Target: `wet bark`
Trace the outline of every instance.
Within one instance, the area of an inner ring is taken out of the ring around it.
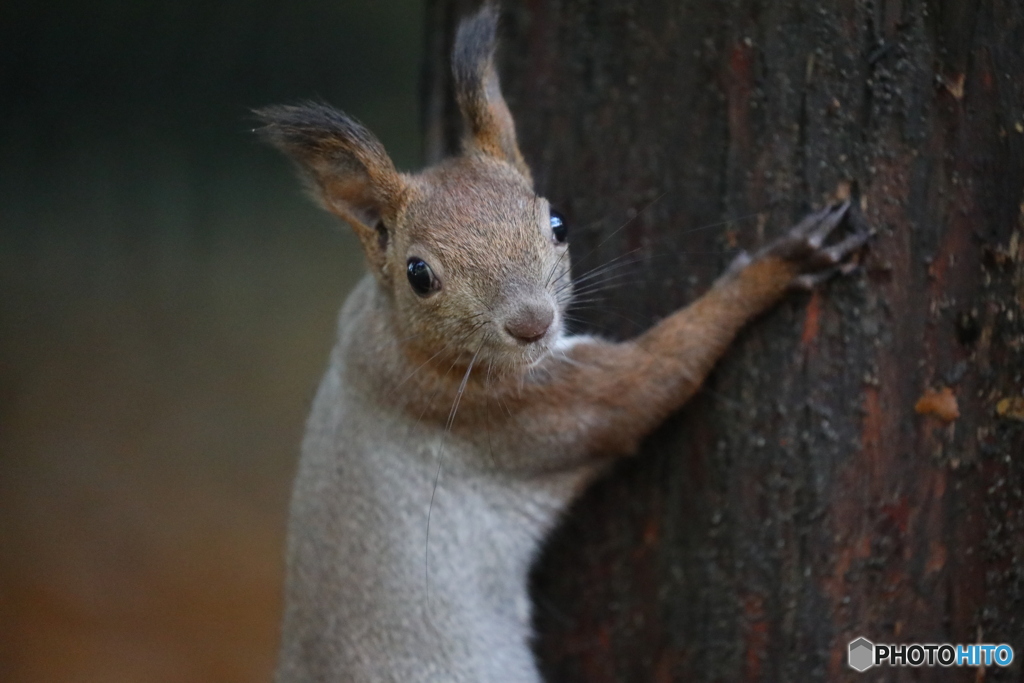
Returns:
[[[846,643],[860,635],[880,643],[1011,643],[1019,657],[1011,670],[989,668],[986,680],[1020,680],[1024,648],[1024,399],[1024,5],[1014,0],[924,3],[917,0],[669,2],[506,1],[502,79],[538,189],[570,217],[575,273],[621,258],[602,299],[576,311],[587,329],[627,337],[699,295],[728,261],[731,248],[759,246],[813,206],[850,191],[878,233],[858,272],[810,294],[795,295],[744,331],[697,398],[647,440],[642,455],[623,463],[582,498],[549,543],[534,572],[538,655],[550,681],[692,681],[860,680],[846,665]],[[445,71],[454,24],[475,4],[461,0],[435,0],[429,5],[425,124],[429,156],[455,147],[459,126]],[[887,670],[886,680],[976,680],[976,669]],[[918,402],[927,391],[949,389],[960,415],[948,421]]]

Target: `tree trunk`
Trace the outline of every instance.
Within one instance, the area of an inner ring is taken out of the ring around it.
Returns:
[[[665,2],[506,1],[502,80],[538,190],[569,216],[575,273],[621,258],[601,301],[579,307],[586,327],[617,337],[630,336],[699,295],[728,262],[732,247],[756,248],[810,209],[838,195],[852,194],[877,233],[856,275],[833,281],[814,294],[795,295],[747,328],[694,401],[647,440],[643,454],[621,465],[584,495],[549,543],[535,573],[537,652],[550,681],[693,681],[862,680],[847,665],[847,643],[860,635],[878,643],[1009,643],[1019,655],[1010,670],[989,667],[987,680],[1020,680],[1024,648],[1024,397],[1024,6],[1018,1],[843,0],[827,6],[805,0]],[[447,74],[447,55],[456,21],[476,5],[462,0],[433,0],[430,7],[425,105],[428,155],[434,157],[457,146],[458,121]],[[981,680],[976,669],[890,669],[887,680]]]

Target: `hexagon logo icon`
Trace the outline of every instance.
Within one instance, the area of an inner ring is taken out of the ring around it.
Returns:
[[[849,666],[858,672],[862,672],[873,666],[873,660],[874,644],[863,637],[860,637],[849,643],[849,651],[848,658]]]

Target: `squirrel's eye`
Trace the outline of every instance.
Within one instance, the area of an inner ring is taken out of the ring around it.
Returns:
[[[426,296],[440,288],[440,284],[437,280],[429,266],[421,259],[413,257],[408,260],[407,265],[407,276],[412,289],[420,296]]]
[[[564,243],[567,238],[567,234],[568,226],[565,217],[560,213],[552,209],[550,212],[550,225],[554,239],[558,243]]]

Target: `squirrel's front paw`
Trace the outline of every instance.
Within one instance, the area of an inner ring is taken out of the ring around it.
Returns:
[[[769,257],[780,258],[792,264],[796,273],[792,285],[797,288],[810,289],[839,273],[848,273],[857,266],[849,258],[866,243],[871,236],[859,216],[855,215],[848,200],[825,208],[809,215],[789,230],[787,234],[768,245],[757,254],[754,259]],[[826,241],[844,221],[852,228],[851,234],[826,246]]]

